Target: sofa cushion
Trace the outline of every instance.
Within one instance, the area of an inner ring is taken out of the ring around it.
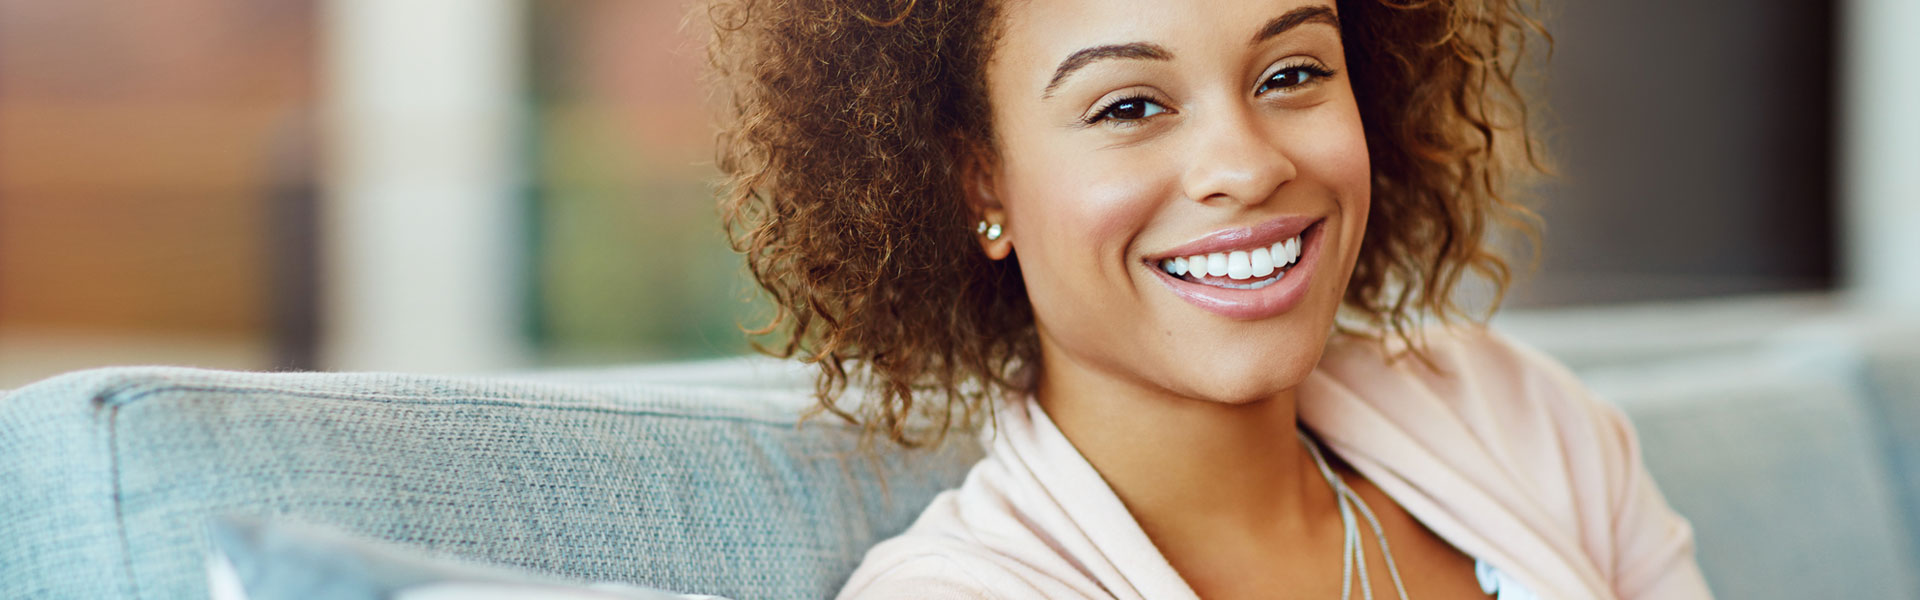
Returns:
[[[1757,296],[1539,310],[1513,310],[1500,313],[1494,321],[1503,332],[1542,350],[1577,372],[1664,363],[1699,356],[1744,352],[1771,343],[1785,332],[1850,318],[1853,313],[1844,301],[1825,293]]]
[[[859,432],[827,416],[799,423],[806,402],[791,369],[766,361],[652,367],[628,371],[463,377],[386,374],[244,373],[161,367],[112,368],[67,374],[0,396],[0,540],[0,597],[77,597],[204,598],[207,519],[220,515],[287,516],[429,552],[462,556],[577,580],[626,582],[676,591],[740,598],[818,597],[832,594],[868,546],[905,528],[935,492],[956,485],[981,452],[971,436],[954,435],[945,446],[921,452],[863,453]]]

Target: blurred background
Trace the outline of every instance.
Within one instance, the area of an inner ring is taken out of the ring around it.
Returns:
[[[737,257],[727,249],[711,202],[712,122],[701,74],[703,17],[685,0],[174,0],[155,4],[90,0],[0,0],[0,390],[80,367],[154,363],[226,368],[469,372],[694,358],[747,352],[737,325],[763,315]],[[1909,66],[1920,57],[1920,13],[1909,0],[1622,0],[1546,3],[1547,19],[1559,42],[1541,85],[1548,143],[1563,175],[1538,190],[1548,230],[1540,264],[1509,297],[1510,313],[1540,316],[1635,306],[1856,305],[1897,312],[1920,301],[1920,206],[1920,80]]]

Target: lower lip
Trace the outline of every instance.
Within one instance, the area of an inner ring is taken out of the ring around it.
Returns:
[[[1262,319],[1288,312],[1303,302],[1319,257],[1318,246],[1322,237],[1319,227],[1324,221],[1309,229],[1302,239],[1302,255],[1295,265],[1278,281],[1257,289],[1231,289],[1190,282],[1178,278],[1154,266],[1144,266],[1158,275],[1160,281],[1182,299],[1202,309],[1231,319],[1244,320]]]

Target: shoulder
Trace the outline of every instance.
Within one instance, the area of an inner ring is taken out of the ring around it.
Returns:
[[[1535,348],[1484,327],[1461,327],[1427,330],[1424,363],[1408,354],[1392,361],[1388,350],[1342,347],[1334,369],[1344,371],[1340,382],[1378,393],[1380,382],[1398,381],[1400,395],[1377,395],[1360,401],[1423,441],[1419,444],[1486,492],[1516,505],[1530,503],[1530,511],[1550,521],[1534,521],[1564,534],[1567,542],[1581,549],[1592,565],[1622,597],[1709,597],[1693,557],[1692,527],[1668,505],[1644,465],[1637,434],[1625,412],[1591,392],[1570,369]],[[1355,381],[1356,376],[1373,376],[1373,387]]]
[[[990,580],[999,584],[1003,578],[990,571],[985,573],[958,555],[915,552],[889,556],[877,562],[871,554],[837,596],[841,600],[875,599],[907,597],[952,600],[998,598],[1008,595]]]
[[[1516,425],[1537,432],[1583,429],[1599,424],[1592,419],[1612,420],[1618,412],[1594,397],[1571,370],[1541,351],[1479,324],[1425,328],[1414,341],[1417,353],[1403,343],[1386,344],[1345,335],[1330,342],[1318,370],[1337,387],[1350,391],[1360,400],[1389,413],[1405,410],[1439,410],[1458,418],[1480,437],[1500,437],[1514,432]]]
[[[1605,520],[1607,508],[1632,491],[1641,459],[1631,424],[1619,409],[1593,395],[1566,366],[1526,344],[1478,325],[1426,329],[1420,355],[1370,341],[1348,338],[1331,343],[1319,369],[1329,393],[1321,410],[1338,414],[1363,413],[1372,416],[1371,422],[1403,432],[1452,468],[1479,472],[1489,488],[1520,492],[1542,501],[1544,509],[1581,528]]]
[[[1077,598],[1083,596],[1064,584],[1005,556],[984,552],[980,546],[957,544],[944,546],[920,544],[925,541],[895,538],[892,548],[876,547],[838,594],[840,600],[911,598],[950,600],[1043,597]]]
[[[1561,391],[1579,386],[1579,382],[1565,366],[1536,349],[1482,325],[1460,324],[1425,328],[1416,333],[1412,341],[1381,342],[1350,335],[1337,336],[1330,341],[1319,367],[1340,379],[1392,377],[1410,380],[1414,383],[1447,391],[1506,392],[1501,396],[1528,395],[1524,392]]]
[[[1044,516],[1024,514],[1021,502],[1007,492],[1004,469],[991,454],[975,466],[962,487],[939,494],[908,530],[871,548],[840,592],[840,600],[901,597],[950,599],[1043,597],[1054,598],[1093,597],[1077,579],[1061,575],[1079,572],[1034,523],[1049,520]]]

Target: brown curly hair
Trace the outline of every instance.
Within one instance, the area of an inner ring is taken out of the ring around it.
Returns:
[[[712,0],[707,12],[716,27],[708,55],[725,101],[718,153],[724,183],[719,204],[727,234],[775,305],[770,321],[749,333],[779,339],[761,350],[817,363],[821,369],[815,392],[821,408],[908,447],[939,440],[951,427],[968,425],[991,397],[1026,385],[1013,371],[1036,362],[1039,344],[1017,261],[989,261],[974,243],[958,165],[991,156],[994,138],[986,100],[984,67],[997,41],[997,2],[986,0]],[[1337,0],[1341,32],[1372,163],[1372,213],[1343,304],[1361,325],[1349,333],[1411,340],[1422,315],[1464,317],[1451,292],[1471,272],[1485,277],[1502,294],[1512,274],[1490,239],[1491,226],[1510,226],[1533,236],[1531,213],[1510,198],[1508,179],[1518,165],[1542,171],[1515,76],[1530,35],[1551,39],[1517,0]],[[861,401],[849,408],[840,401],[852,387]],[[908,425],[931,416],[932,429]]]

